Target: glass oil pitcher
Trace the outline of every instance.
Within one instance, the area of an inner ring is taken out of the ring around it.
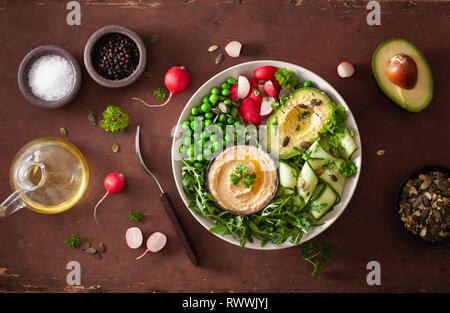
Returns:
[[[27,207],[38,213],[51,214],[60,213],[74,206],[82,197],[87,187],[89,179],[89,170],[85,158],[75,146],[67,141],[57,138],[41,138],[31,141],[19,150],[13,160],[10,169],[10,183],[14,192],[0,205],[0,218],[13,213],[22,208]]]

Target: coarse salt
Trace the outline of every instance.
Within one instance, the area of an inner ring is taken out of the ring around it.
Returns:
[[[74,84],[74,73],[72,67],[66,59],[57,55],[45,55],[34,61],[29,71],[28,78],[28,82],[31,90],[34,95],[46,101],[55,101],[64,97],[70,92]]]

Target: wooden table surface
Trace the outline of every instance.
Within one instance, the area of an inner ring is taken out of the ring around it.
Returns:
[[[449,54],[450,2],[381,1],[381,26],[368,26],[366,1],[316,1],[196,0],[124,1],[116,0],[80,1],[82,15],[80,27],[66,24],[66,1],[0,1],[0,99],[2,111],[0,115],[0,178],[0,198],[6,198],[11,191],[8,182],[9,164],[19,148],[32,139],[48,136],[58,136],[61,126],[67,129],[70,141],[82,151],[90,167],[90,186],[81,201],[69,211],[55,215],[41,215],[26,209],[0,220],[0,290],[8,292],[62,292],[66,291],[137,292],[420,292],[448,292],[450,249],[430,250],[411,243],[399,230],[393,217],[393,199],[396,188],[404,175],[415,168],[427,164],[449,165],[450,108],[447,97],[450,89]],[[357,121],[362,138],[363,166],[356,192],[346,210],[332,226],[313,241],[332,245],[332,255],[322,274],[315,278],[311,277],[312,267],[301,259],[299,247],[273,251],[261,251],[239,248],[212,235],[198,223],[184,205],[175,187],[170,160],[171,131],[188,99],[211,76],[235,64],[258,59],[280,60],[300,65],[322,76],[346,99]],[[371,56],[378,44],[391,37],[401,37],[412,41],[426,56],[431,66],[435,83],[434,100],[422,113],[408,113],[387,99],[377,86],[371,71]],[[119,24],[135,30],[148,43],[153,34],[160,34],[158,44],[148,45],[148,70],[153,77],[143,77],[131,86],[118,89],[107,89],[96,84],[88,75],[83,62],[84,44],[94,31],[106,24]],[[57,110],[41,109],[27,102],[18,90],[17,77],[18,65],[29,50],[44,44],[57,44],[74,54],[82,69],[82,87],[76,100],[68,106]],[[191,265],[164,211],[156,185],[138,166],[134,152],[134,130],[139,123],[143,128],[143,155],[172,198],[181,220],[197,251],[201,266],[196,268]],[[185,65],[193,77],[187,91],[176,95],[171,104],[163,108],[149,109],[129,99],[133,97],[153,98],[153,90],[162,86],[164,72],[173,65]],[[124,231],[137,224],[127,217],[129,209],[145,212],[144,222],[140,224],[146,235],[158,230],[168,234],[168,243],[163,252],[134,260],[142,251],[131,250],[125,244]],[[131,124],[125,132],[113,135],[89,124],[87,117],[90,107],[102,112],[108,105],[118,105],[131,116]],[[103,179],[110,171],[124,172],[128,183],[126,190],[105,200],[98,211],[104,230],[97,229],[92,217],[93,207],[104,192]],[[76,232],[92,243],[104,242],[108,250],[100,261],[64,244],[64,239]],[[215,55],[206,49],[215,43],[223,48],[230,39],[243,42],[242,55],[236,59],[226,57],[220,65],[214,63]],[[81,264],[81,288],[68,287],[66,281],[66,264],[73,259]],[[366,282],[368,261],[378,261],[381,266],[381,286],[369,286]],[[356,73],[351,79],[339,79],[335,68],[341,60],[349,60],[356,66]],[[122,148],[116,155],[110,148],[117,142]],[[382,157],[375,153],[380,149],[387,151]]]

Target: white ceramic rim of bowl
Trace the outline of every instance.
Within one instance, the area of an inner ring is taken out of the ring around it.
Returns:
[[[253,77],[253,71],[260,66],[270,65],[280,68],[287,68],[295,72],[301,81],[308,80],[312,81],[315,87],[326,93],[334,103],[343,105],[347,112],[347,118],[346,125],[352,127],[355,131],[354,139],[358,149],[352,158],[358,169],[356,176],[347,180],[339,203],[328,213],[323,218],[324,224],[313,228],[303,235],[301,243],[305,242],[314,238],[331,226],[343,212],[349,203],[355,191],[359,178],[362,166],[362,146],[359,131],[353,115],[347,104],[340,94],[325,80],[311,71],[297,65],[281,61],[267,60],[257,60],[238,64],[226,69],[215,75],[203,84],[194,94],[189,100],[179,117],[173,137],[171,153],[173,174],[178,191],[186,207],[201,225],[208,230],[215,225],[210,221],[205,218],[198,215],[188,208],[188,200],[185,194],[182,186],[181,167],[181,161],[175,160],[175,156],[178,152],[175,143],[177,139],[176,135],[180,132],[181,123],[189,117],[191,108],[197,103],[201,103],[203,97],[209,93],[211,88],[218,86],[230,76],[235,77],[239,75],[245,75],[249,77]],[[245,248],[261,250],[273,250],[286,248],[296,246],[296,243],[292,243],[288,240],[282,244],[278,245],[268,243],[261,248],[261,241],[255,238],[253,243],[247,242]],[[222,236],[221,234],[213,234],[218,237],[234,245],[240,246],[240,243],[234,239],[231,235]]]

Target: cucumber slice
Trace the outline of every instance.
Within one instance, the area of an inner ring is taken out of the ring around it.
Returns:
[[[308,162],[312,169],[315,170],[327,164],[328,164],[329,160],[335,160],[336,158],[325,150],[319,143],[319,141],[317,141],[309,148],[313,150],[312,151],[309,157]]]
[[[297,182],[298,171],[296,169],[285,162],[280,161],[279,168],[280,183],[283,187],[293,189]]]
[[[325,189],[321,192],[320,196],[316,198],[312,203],[311,201],[311,211],[310,211],[312,215],[315,219],[319,219],[323,217],[334,205],[337,201],[337,197],[335,193],[332,188],[331,188],[327,185],[325,185]],[[320,208],[318,209],[313,209],[315,208]]]
[[[319,176],[320,179],[325,182],[336,192],[340,199],[345,184],[346,178],[340,174],[339,169],[341,165],[344,161],[341,159],[336,159],[335,162],[333,169],[325,168],[324,172]]]
[[[342,138],[340,143],[343,149],[343,156],[348,159],[350,159],[353,154],[357,149],[356,143],[348,130],[349,129],[345,129],[345,136]]]
[[[312,194],[318,182],[318,179],[310,165],[306,161],[300,172],[297,182],[297,188],[299,195],[305,200],[305,204],[308,201]]]
[[[310,198],[311,203],[312,202],[316,200],[322,194],[326,187],[326,184],[322,182],[319,181]]]

